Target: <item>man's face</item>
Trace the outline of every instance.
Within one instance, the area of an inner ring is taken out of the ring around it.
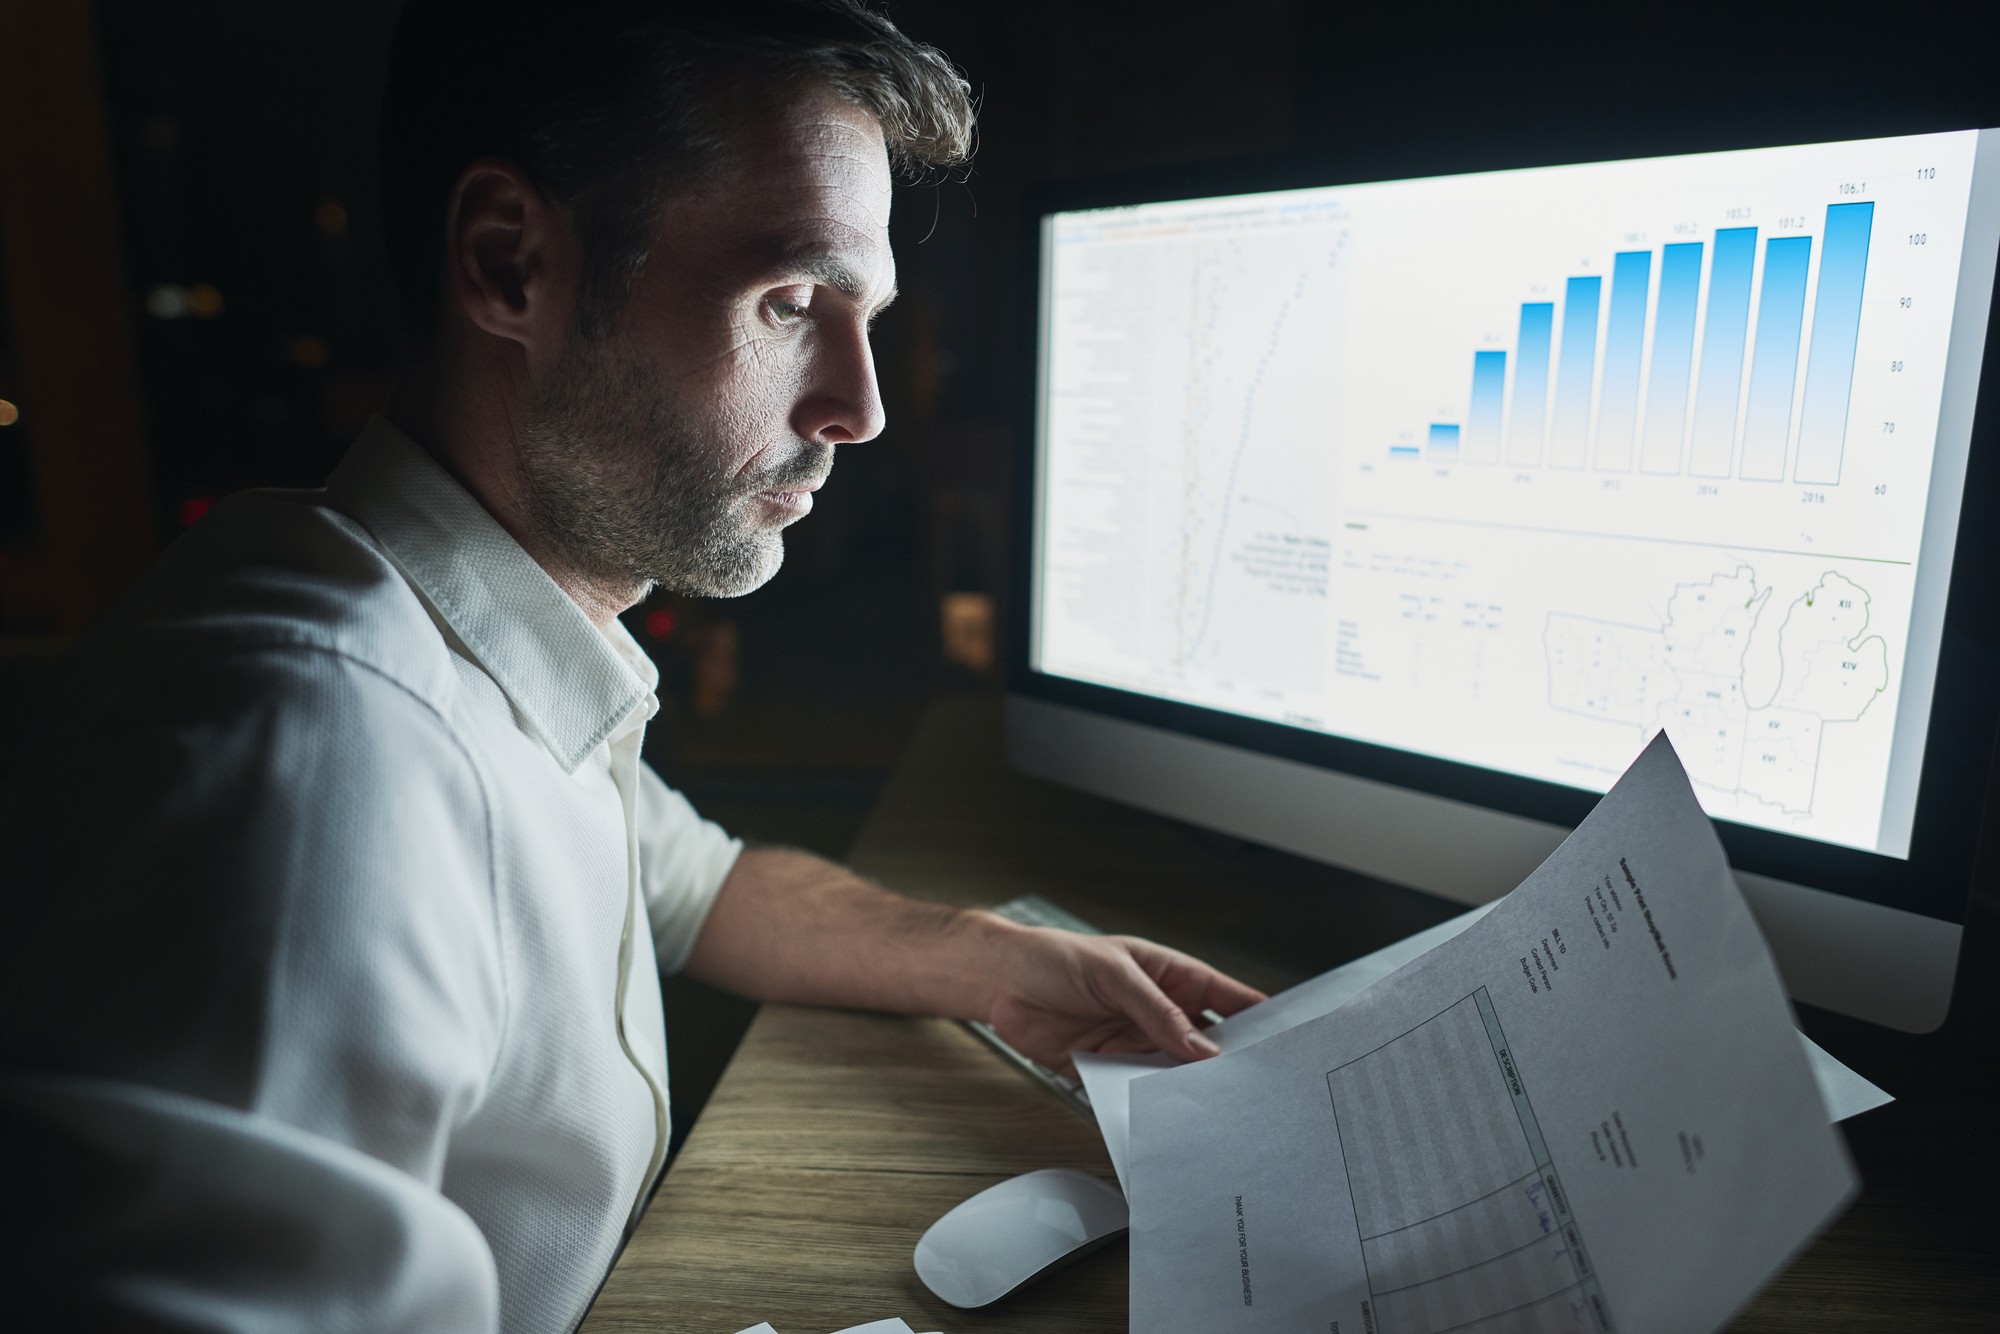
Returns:
[[[540,537],[580,573],[608,582],[655,583],[680,593],[739,596],[770,580],[782,563],[781,529],[805,515],[832,466],[835,445],[872,439],[885,423],[868,340],[870,319],[894,296],[894,268],[888,242],[891,177],[882,135],[871,113],[816,89],[746,125],[719,175],[666,205],[630,300],[609,332],[591,341],[572,332],[558,364],[537,383],[524,434],[525,499]]]

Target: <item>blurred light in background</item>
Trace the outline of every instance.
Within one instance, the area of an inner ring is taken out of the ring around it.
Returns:
[[[177,283],[159,284],[150,291],[145,302],[148,313],[158,319],[171,320],[187,317],[209,319],[219,316],[223,309],[222,293],[212,284],[201,282],[190,286]]]
[[[941,599],[940,618],[943,657],[946,661],[982,674],[993,669],[996,655],[995,600],[990,594],[976,592],[956,591],[947,593]]]
[[[6,427],[15,424],[19,419],[19,411],[16,405],[10,401],[0,398],[0,427]]]
[[[739,628],[733,620],[722,620],[702,628],[695,644],[690,697],[690,703],[695,716],[704,719],[715,719],[727,709],[740,684],[741,638]]]
[[[285,360],[304,369],[317,369],[325,365],[330,357],[330,348],[326,340],[316,335],[308,334],[298,336],[290,340],[284,345],[283,353]]]
[[[149,314],[159,319],[170,320],[179,318],[186,313],[186,289],[178,284],[160,284],[152,289],[146,300],[146,308]]]
[[[338,199],[326,198],[318,204],[315,211],[315,223],[322,232],[328,235],[338,235],[344,233],[348,226],[348,212],[344,204]]]
[[[665,641],[672,638],[677,627],[676,617],[670,609],[660,608],[652,611],[646,615],[642,623],[645,634],[654,641]]]
[[[177,516],[182,526],[192,526],[214,507],[215,501],[211,496],[195,496],[182,501],[177,510]]]

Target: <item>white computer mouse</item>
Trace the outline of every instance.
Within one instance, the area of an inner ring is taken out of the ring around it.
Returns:
[[[914,1254],[916,1272],[928,1288],[945,1302],[962,1309],[989,1305],[1030,1282],[1119,1238],[1129,1227],[1128,1207],[1118,1188],[1070,1169],[1043,1169],[1011,1178],[970,1197],[939,1218],[920,1239]]]

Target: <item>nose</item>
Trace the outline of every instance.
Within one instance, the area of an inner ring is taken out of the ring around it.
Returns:
[[[861,443],[875,438],[884,428],[886,420],[866,325],[858,321],[836,329],[822,328],[807,387],[793,410],[792,428],[802,439],[829,444]]]

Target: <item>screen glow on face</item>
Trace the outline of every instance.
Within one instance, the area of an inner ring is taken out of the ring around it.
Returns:
[[[1459,176],[1058,213],[1044,218],[1032,664],[1041,672],[1601,792],[1660,728],[1668,731],[1707,810],[1716,817],[1893,856],[1907,855],[1967,444],[1951,406],[1977,388],[1948,369],[1982,134],[1970,132]]]

